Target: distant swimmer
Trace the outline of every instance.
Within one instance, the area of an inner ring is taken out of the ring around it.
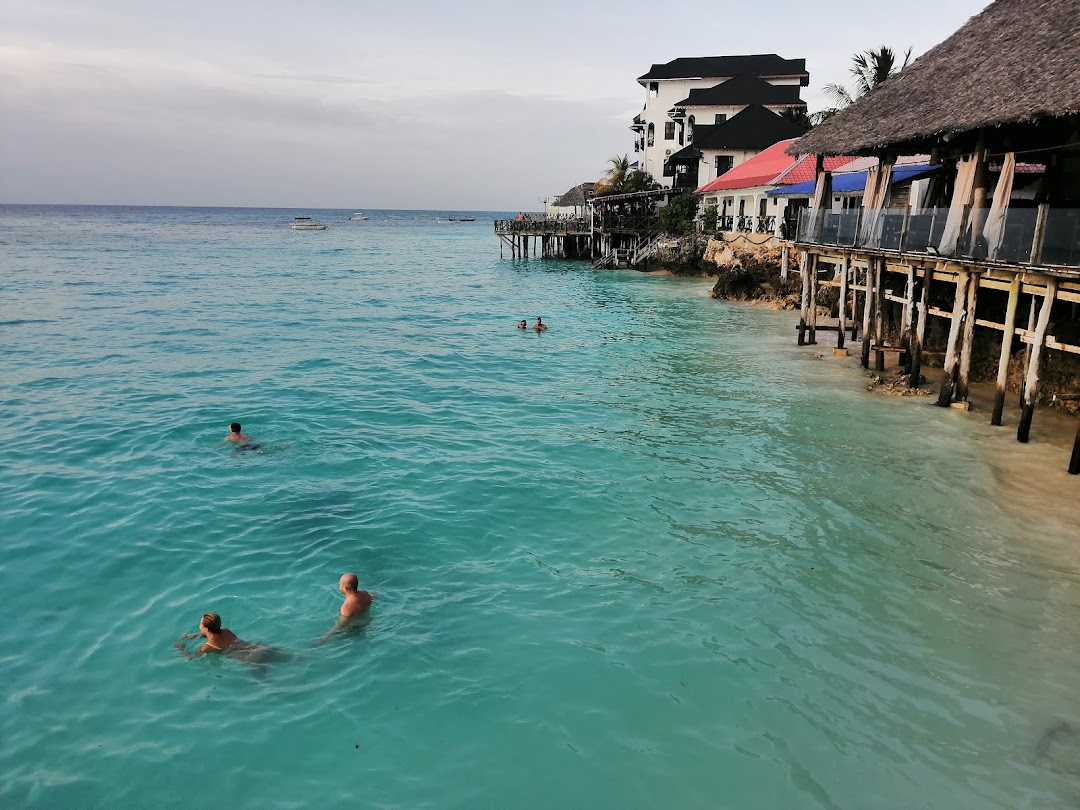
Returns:
[[[532,328],[536,331],[543,331],[548,329],[547,325],[543,323],[542,318],[537,316],[536,322]]]
[[[241,428],[241,424],[237,422],[233,422],[230,426],[230,432],[222,441],[235,444],[238,450],[243,451],[251,451],[260,449],[260,445],[254,443],[250,436],[243,433]]]
[[[346,573],[340,577],[338,589],[345,597],[340,607],[338,620],[333,628],[315,643],[323,644],[330,636],[337,632],[365,625],[370,619],[369,609],[373,600],[378,597],[378,593],[359,590],[358,585],[358,577],[352,573]]]
[[[527,329],[528,325],[526,320],[523,319],[518,322],[517,327],[519,329]]]
[[[189,640],[205,636],[206,642],[193,653],[188,651],[183,641],[178,641],[173,644],[186,659],[193,659],[206,654],[221,654],[244,661],[250,664],[259,664],[288,659],[288,655],[267,645],[251,643],[242,641],[230,630],[221,626],[221,618],[218,614],[210,612],[203,615],[199,625],[199,633],[183,634],[182,639]]]

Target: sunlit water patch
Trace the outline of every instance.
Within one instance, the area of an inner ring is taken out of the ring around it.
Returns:
[[[369,212],[369,222],[345,222],[349,212],[315,212],[331,229],[297,234],[286,225],[300,210],[0,208],[0,444],[0,523],[3,527],[0,802],[5,807],[275,806],[454,807],[1050,807],[1080,802],[1080,704],[1077,693],[1080,599],[1076,560],[1041,549],[1038,523],[1021,522],[999,506],[999,488],[963,415],[865,395],[855,374],[792,347],[790,314],[746,310],[705,299],[698,284],[550,261],[499,261],[489,218],[451,227],[411,212]],[[260,674],[231,659],[184,661],[170,645],[211,609],[243,638],[275,644],[297,656]],[[350,570],[381,595],[364,631],[311,646],[335,621],[337,577]],[[263,445],[251,454],[219,444],[233,419]],[[515,321],[541,315],[548,332],[517,331]]]

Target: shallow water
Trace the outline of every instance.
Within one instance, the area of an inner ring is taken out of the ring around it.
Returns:
[[[490,222],[437,226],[429,213],[369,212],[370,222],[345,223],[348,212],[313,212],[332,226],[327,232],[293,233],[283,223],[306,211],[0,207],[0,516],[5,619],[0,630],[0,806],[144,806],[585,807],[1043,807],[1080,804],[1080,737],[1044,734],[1063,722],[1080,732],[1080,565],[1063,552],[1058,530],[1005,512],[972,419],[865,394],[857,374],[794,349],[790,314],[749,310],[705,299],[700,284],[552,261],[500,261]],[[184,661],[170,645],[211,609],[244,639],[272,643],[299,656],[259,677],[235,660]],[[367,629],[311,647],[335,620],[337,576],[350,569],[380,595]],[[241,455],[218,444],[235,418],[266,448]],[[543,315],[548,333],[518,332],[515,321]]]

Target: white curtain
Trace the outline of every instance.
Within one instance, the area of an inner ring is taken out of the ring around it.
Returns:
[[[943,233],[939,243],[938,250],[942,255],[954,255],[961,232],[965,212],[970,205],[973,195],[976,172],[977,156],[973,155],[958,162],[956,179],[949,211]]]
[[[987,243],[990,258],[997,259],[1003,241],[1005,221],[1012,192],[1015,169],[1015,153],[1010,152],[1005,155],[1002,165],[1001,171],[983,233]]]
[[[879,162],[878,166],[869,168],[863,199],[863,219],[860,231],[860,238],[859,243],[865,245],[876,245],[879,235],[882,209],[884,208],[890,185],[893,162]]]

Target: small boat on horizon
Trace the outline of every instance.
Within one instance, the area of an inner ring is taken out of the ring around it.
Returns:
[[[310,217],[295,217],[290,226],[293,230],[326,230],[328,226]]]
[[[476,217],[436,217],[436,221],[442,224],[462,222],[472,222],[476,221]]]
[[[367,216],[360,212],[354,212],[349,218],[350,221],[361,221],[370,219]]]

